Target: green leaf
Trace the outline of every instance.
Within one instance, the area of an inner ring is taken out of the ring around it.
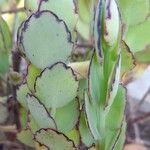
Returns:
[[[96,52],[94,52],[93,55],[90,66],[89,75],[89,79],[88,84],[89,88],[89,92],[93,101],[93,103],[97,103],[101,105],[102,105],[106,102],[105,101],[106,85],[107,83],[104,84],[103,66],[102,65],[98,59],[96,55]]]
[[[39,143],[48,147],[49,149],[54,150],[62,150],[60,149],[67,150],[75,150],[76,148],[74,147],[74,143],[63,134],[54,130],[50,129],[42,129],[38,131],[37,131],[35,135],[34,134],[34,139]]]
[[[96,104],[92,104],[91,101],[91,100],[85,91],[85,106],[86,114],[89,126],[91,132],[94,137],[95,140],[99,140],[101,138],[101,134],[99,130],[100,128],[100,123],[103,124],[104,124],[105,120],[104,121],[105,115],[103,115],[101,114],[100,109]],[[101,121],[99,120],[100,118],[101,120]],[[101,117],[102,116],[102,119]]]
[[[113,69],[112,74],[110,74],[110,76],[108,80],[108,94],[107,92],[108,99],[106,103],[106,107],[107,111],[112,107],[112,104],[115,98],[118,91],[119,83],[120,83],[120,79],[121,63],[121,55],[119,55],[118,58],[118,60],[114,68]]]
[[[32,95],[29,95],[28,93],[27,97],[27,101],[28,107],[30,112],[33,117],[33,118],[37,124],[40,128],[51,128],[56,129],[56,125],[54,120],[50,115],[46,108],[45,107],[37,98]],[[40,118],[39,116],[40,114]]]
[[[1,52],[0,50],[0,73],[3,74],[7,72],[9,68],[9,56],[7,52]]]
[[[20,107],[19,110],[20,119],[21,127],[22,129],[26,129],[27,125],[28,117],[28,111],[22,107]]]
[[[4,51],[9,52],[11,50],[12,46],[12,38],[11,34],[9,30],[9,28],[7,24],[1,16],[0,17],[0,34],[2,37],[2,39],[0,39],[1,40],[3,40],[4,48],[5,49],[0,49],[0,51]]]
[[[26,145],[31,146],[29,147],[34,147],[33,137],[31,131],[28,129],[24,129],[26,130],[23,130],[17,134],[17,139]]]
[[[92,16],[91,15],[91,11],[93,10],[92,6],[93,4],[93,0],[77,0],[78,11],[79,17],[83,22],[88,24],[91,20]]]
[[[25,83],[21,85],[20,85],[18,89],[17,90],[17,99],[20,104],[27,110],[28,110],[27,102],[27,98],[26,97],[29,92],[30,94],[30,92],[26,83]]]
[[[27,123],[29,128],[34,135],[35,133],[35,132],[39,130],[40,129],[41,129],[31,114],[28,114],[28,123]]]
[[[67,133],[65,133],[68,138],[72,140],[75,144],[76,148],[80,143],[80,134],[78,130],[79,129],[74,129],[76,128],[73,129]]]
[[[134,56],[136,60],[137,61],[141,63],[150,63],[150,48],[149,47],[144,50],[134,53]]]
[[[38,0],[24,0],[24,6],[26,9],[27,10],[30,12],[35,11],[39,8],[38,7],[40,1]]]
[[[116,96],[112,105],[111,106],[109,111],[106,115],[106,133],[107,137],[106,142],[106,146],[107,148],[105,149],[108,149],[115,143],[116,139],[119,135],[118,135],[120,132],[121,125],[124,119],[125,102],[125,92],[124,88],[120,86],[118,90],[118,92]]]
[[[117,138],[115,142],[113,148],[114,146],[114,150],[122,150],[123,149],[126,136],[126,122],[124,121],[120,130],[119,136]]]
[[[5,73],[8,71],[9,67],[9,53],[12,47],[12,38],[10,33],[9,28],[7,24],[1,16],[0,17],[0,73],[4,74]]]
[[[99,0],[97,5],[95,15],[94,28],[94,32],[95,46],[96,52],[98,57],[99,55],[102,59],[103,55],[102,40],[102,35],[103,25],[103,21],[104,23],[103,18],[104,14],[105,6],[104,0]]]
[[[34,85],[37,77],[41,72],[41,70],[37,68],[32,64],[31,64],[28,66],[26,79],[27,83],[28,86],[31,91],[34,92]]]
[[[78,20],[76,27],[77,30],[82,37],[87,40],[90,38],[90,29],[89,25],[85,23],[80,20]]]
[[[79,118],[79,103],[77,99],[75,99],[68,104],[63,107],[57,108],[56,111],[54,118],[55,121],[57,126],[58,130],[64,133],[66,133],[73,129],[77,123]]]
[[[57,16],[48,11],[42,11],[31,15],[28,20],[24,23],[24,28],[22,29],[22,33],[21,40],[24,51],[26,55],[33,65],[34,65],[38,68],[44,69],[44,68],[48,67],[57,62],[60,61],[66,62],[71,54],[73,45],[71,41],[71,37],[66,25],[65,24],[62,20],[59,20]]]
[[[81,137],[81,141],[88,147],[91,147],[95,141],[94,140],[92,135],[89,129],[88,124],[86,120],[86,118],[83,111],[82,113],[81,111],[79,125],[79,129]]]
[[[147,0],[128,0],[130,1],[126,0],[118,0],[119,7],[120,9],[123,22],[128,25],[134,25],[140,23],[144,21],[148,15],[149,11],[149,1]]]
[[[77,9],[79,17],[78,20],[76,27],[78,32],[79,32],[84,39],[89,40],[91,34],[90,30],[91,32],[90,28],[91,30],[91,23],[93,18],[94,6],[95,0],[77,0],[77,8],[79,9]]]
[[[125,43],[125,42],[122,41],[121,46],[121,54],[122,58],[121,67],[121,77],[123,75],[135,67],[135,59],[129,48]]]
[[[72,0],[46,0],[48,1],[42,0],[40,7],[40,11],[44,10],[48,10],[52,12],[57,15],[59,19],[64,20],[64,21],[67,25],[70,31],[72,32],[75,28],[75,27],[77,20],[77,14],[75,13],[76,9],[74,3],[74,1]]]
[[[131,51],[131,52],[135,53],[141,51],[145,49],[147,49],[147,48],[150,44],[150,29],[149,31],[150,23],[150,19],[149,19],[144,22],[140,24],[134,26],[130,26],[128,29],[126,34],[125,35],[125,41],[126,43],[129,47]],[[132,14],[134,14],[133,12]]]
[[[36,96],[42,101],[44,105],[48,108],[56,109],[56,108],[65,106],[75,98],[77,94],[78,85],[78,81],[77,81],[75,76],[73,73],[72,69],[64,64],[59,62],[55,64],[49,68],[46,68],[37,79],[36,82],[35,86]]]

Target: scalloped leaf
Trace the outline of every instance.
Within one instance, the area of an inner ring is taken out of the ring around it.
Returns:
[[[66,62],[71,54],[73,46],[72,42],[71,41],[71,36],[66,25],[65,24],[62,20],[59,20],[57,16],[48,11],[42,11],[31,15],[28,20],[24,23],[24,28],[22,29],[22,33],[21,40],[24,51],[26,55],[33,65],[34,65],[39,68],[43,69],[50,66],[55,63],[59,61],[61,61]]]
[[[28,111],[22,107],[20,107],[19,110],[20,119],[21,127],[22,129],[26,129],[27,127],[28,115]]]
[[[67,150],[75,150],[76,148],[74,147],[74,143],[63,134],[51,129],[42,129],[38,131],[37,131],[35,135],[34,134],[34,139],[39,143],[48,147],[49,149],[54,150],[62,150],[60,149]]]
[[[29,11],[29,12],[36,11],[38,9],[39,3],[41,1],[37,0],[24,0],[24,5],[25,9]]]
[[[33,137],[31,131],[29,129],[25,129],[25,130],[20,131],[22,132],[17,133],[17,139],[26,145],[31,146],[29,147],[34,147]]]
[[[40,128],[51,128],[56,129],[56,125],[54,120],[50,115],[46,108],[45,107],[35,96],[31,95],[28,94],[27,97],[27,101],[28,107],[30,112],[33,117],[33,118],[39,127]],[[40,118],[39,116],[40,114]]]
[[[27,98],[26,97],[28,93],[30,93],[29,89],[26,83],[25,83],[20,86],[19,87],[17,90],[17,99],[20,104],[27,110],[28,110],[27,102]]]
[[[77,82],[76,77],[73,73],[72,69],[69,67],[68,67],[63,63],[60,62],[55,64],[49,68],[46,68],[37,79],[35,85],[35,91],[36,91],[35,95],[40,99],[47,108],[51,108],[55,110],[56,108],[65,106],[75,98],[77,94],[78,84],[78,80]]]
[[[81,139],[81,140],[87,147],[91,147],[94,142],[95,142],[91,133],[89,129],[88,124],[86,120],[86,118],[83,112],[82,111],[80,115],[79,128]]]
[[[123,75],[135,67],[135,59],[129,48],[125,43],[125,42],[122,41],[121,46],[121,57],[122,55],[121,59],[122,57],[121,68],[121,77]]]
[[[39,10],[40,8],[40,11],[43,10],[48,10],[52,12],[58,16],[61,20],[65,20],[64,21],[67,25],[70,31],[72,32],[74,30],[77,20],[77,15],[75,11],[76,11],[75,4],[74,0],[47,0],[48,1],[42,0]]]
[[[34,141],[36,149],[37,150],[49,150],[48,147],[47,147],[44,145],[40,145],[38,142]]]
[[[147,0],[142,0],[144,1],[138,0],[118,0],[118,2],[121,13],[122,18],[124,23],[128,25],[134,25],[140,23],[144,21],[148,15],[149,11],[149,1]]]
[[[126,34],[125,35],[125,41],[126,43],[129,47],[131,51],[131,52],[135,53],[143,50],[147,48],[150,44],[150,31],[149,29],[150,25],[150,21],[149,17],[146,21],[140,24],[133,26],[129,27]],[[134,14],[133,12],[132,14]]]
[[[39,130],[40,129],[41,129],[31,114],[28,114],[28,123],[27,124],[32,133],[35,134],[35,132]]]
[[[31,64],[28,66],[26,79],[28,87],[33,93],[34,91],[34,86],[37,76],[39,76],[41,72],[41,70],[37,68],[32,64]]]
[[[150,47],[145,48],[147,49],[134,53],[134,56],[136,60],[137,61],[141,63],[148,63],[149,65],[150,61]]]
[[[78,146],[80,143],[80,134],[78,130],[78,129],[75,128],[73,129],[67,133],[65,133],[66,136],[74,142],[76,147],[78,147]]]
[[[66,133],[70,131],[70,130],[74,128],[78,121],[79,117],[79,103],[77,99],[75,99],[68,104],[63,107],[57,108],[56,111],[54,118],[55,121],[57,126],[58,130],[64,133]]]

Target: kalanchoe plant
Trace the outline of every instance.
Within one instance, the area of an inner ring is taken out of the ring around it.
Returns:
[[[17,94],[17,98],[20,105],[20,119],[22,128],[17,136],[20,141],[28,145],[37,149],[67,150],[80,149],[89,149],[94,146],[97,150],[122,150],[125,138],[125,134],[126,124],[124,116],[125,100],[125,89],[119,84],[121,72],[121,53],[120,49],[121,43],[121,31],[119,11],[115,0],[91,0],[89,3],[85,0],[78,0],[76,3],[71,0],[61,1],[62,4],[60,8],[60,1],[56,0],[42,0],[38,3],[34,3],[34,7],[30,8],[30,1],[26,0],[25,5],[27,10],[30,15],[27,20],[23,22],[18,30],[18,37],[17,41],[18,47],[22,55],[28,64],[26,77],[23,83],[18,87]],[[75,48],[76,43],[80,41],[82,38],[88,41],[94,41],[94,46],[91,50],[93,54],[90,61],[72,63],[71,57]],[[88,69],[82,68],[89,68],[88,78],[85,77]],[[83,12],[87,12],[87,16],[83,16]],[[79,80],[84,78],[84,84]]]

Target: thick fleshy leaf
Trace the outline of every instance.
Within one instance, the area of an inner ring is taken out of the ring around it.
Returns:
[[[140,24],[133,26],[129,27],[126,34],[125,35],[125,41],[129,47],[132,53],[133,51],[133,53],[137,52],[147,49],[150,44],[150,29],[149,31],[150,23],[150,19],[147,19],[146,21]],[[134,14],[133,12],[132,14]],[[143,4],[143,1],[142,2]]]
[[[19,87],[17,90],[17,99],[22,106],[27,110],[28,110],[27,102],[27,98],[26,97],[29,92],[30,94],[30,92],[26,83],[25,83],[20,86]]]
[[[26,130],[23,130],[17,134],[17,139],[26,145],[31,146],[29,147],[34,147],[33,137],[31,131],[28,129],[24,129]]]
[[[77,15],[75,11],[76,11],[75,4],[74,5],[74,0],[47,0],[48,1],[42,0],[40,7],[40,11],[44,10],[48,10],[52,12],[57,15],[59,19],[64,20],[64,21],[67,25],[70,31],[72,32],[74,30],[77,20]]]
[[[37,77],[41,72],[41,70],[37,68],[32,64],[31,64],[28,66],[26,79],[28,87],[33,93],[34,91],[34,87],[35,81]]]
[[[119,136],[117,137],[115,142],[113,146],[114,150],[122,150],[123,149],[126,136],[126,122],[124,121],[120,130]]]
[[[38,0],[24,0],[24,5],[25,9],[32,12],[38,10],[38,6],[40,1]]]
[[[0,124],[4,124],[5,123],[7,119],[9,114],[8,115],[8,111],[6,105],[0,102]]]
[[[5,49],[0,49],[0,50],[0,51],[4,51],[9,52],[11,50],[12,46],[12,39],[11,34],[9,30],[9,28],[7,24],[1,16],[0,17],[0,40],[3,40],[3,43],[4,47],[3,48]],[[0,45],[0,48],[1,48],[2,45]],[[1,38],[2,36],[2,39]]]
[[[84,39],[88,40],[90,36],[91,32],[90,34],[91,25],[92,23],[91,22],[93,18],[94,6],[95,0],[94,1],[92,0],[77,0],[77,8],[79,9],[77,9],[79,16],[79,18],[76,26],[77,30]]]
[[[89,75],[89,79],[88,84],[89,88],[89,92],[93,101],[93,103],[96,102],[103,105],[105,102],[106,85],[106,83],[104,84],[103,66],[102,65],[99,61],[96,55],[96,52],[94,52],[91,62],[90,66]]]
[[[20,119],[21,127],[22,129],[26,129],[27,127],[28,116],[28,112],[25,108],[21,107],[19,110]]]
[[[30,112],[33,117],[33,118],[37,124],[40,128],[51,128],[56,129],[56,125],[53,118],[51,117],[49,113],[45,107],[37,98],[32,95],[27,95],[27,101],[28,107]]]
[[[134,25],[140,23],[144,21],[148,15],[149,11],[149,1],[147,0],[128,0],[130,1],[126,0],[117,0],[118,2],[121,13],[122,18],[124,23],[128,25]]]
[[[64,63],[57,63],[55,64],[49,68],[46,68],[37,79],[36,81],[35,88],[36,93],[35,94],[43,103],[47,108],[50,108],[55,109],[59,107],[62,107],[66,105],[70,102],[76,97],[78,86],[78,82],[75,77],[71,68],[66,66]]]
[[[84,39],[89,40],[90,34],[90,28],[88,24],[86,24],[80,20],[79,19],[76,25],[76,28],[79,33]]]
[[[103,124],[103,126],[105,122],[104,117],[105,119],[105,115],[102,115],[102,114],[99,107],[98,106],[98,105],[93,104],[87,93],[85,93],[85,108],[86,114],[88,121],[89,127],[93,135],[95,140],[97,140],[101,138],[101,134],[103,134],[99,132],[100,124]],[[99,120],[100,119],[102,120]]]
[[[12,47],[12,39],[8,26],[1,16],[0,17],[0,73],[2,74],[7,72],[9,68],[9,53]]]
[[[106,147],[108,148],[112,147],[112,145],[116,142],[116,138],[118,138],[120,133],[120,131],[122,127],[121,127],[124,120],[124,116],[125,102],[125,90],[120,86],[118,90],[118,92],[110,109],[106,116],[106,135],[108,135],[106,141]],[[114,118],[115,115],[115,120]]]
[[[35,134],[35,132],[39,130],[40,129],[42,129],[40,127],[35,120],[31,114],[28,114],[28,123],[27,124],[32,133]]]
[[[102,35],[101,37],[102,31],[102,24],[104,21],[103,22],[103,17],[101,16],[104,16],[104,8],[105,10],[104,4],[105,4],[103,0],[99,0],[97,6],[95,16],[94,27],[94,31],[95,47],[97,55],[101,57],[102,59],[103,55],[102,42]]]
[[[34,142],[36,150],[49,150],[47,146],[39,144],[39,143],[34,140]]]
[[[81,141],[88,147],[90,147],[94,142],[93,136],[92,135],[89,129],[88,124],[86,120],[86,118],[83,111],[82,113],[81,111],[79,125],[79,129],[81,137]]]
[[[116,0],[106,0],[105,9],[106,13],[105,11],[105,19],[104,23],[105,23],[104,27],[105,25],[104,30],[105,30],[104,33],[104,38],[109,46],[112,46],[117,43],[119,34],[120,34],[120,20],[119,11],[117,5]]]
[[[122,42],[121,45],[121,54],[122,58],[121,67],[121,77],[123,75],[135,67],[135,59],[129,48],[125,43],[126,42]]]
[[[63,107],[57,108],[56,111],[54,118],[55,121],[57,126],[57,129],[62,132],[65,133],[69,132],[70,130],[74,128],[78,121],[79,117],[79,103],[77,99],[74,100],[68,104]]]
[[[42,129],[38,131],[37,131],[35,135],[34,134],[34,139],[39,143],[48,147],[49,149],[54,150],[62,150],[60,149],[67,150],[75,150],[74,143],[63,134],[51,129]]]
[[[141,63],[150,63],[150,48],[149,47],[144,50],[134,53],[134,56],[136,60],[137,61]],[[150,44],[150,43],[149,42],[149,44]]]
[[[8,53],[4,52],[0,52],[0,73],[2,74],[7,72],[9,68],[9,57]],[[1,43],[0,42],[0,44],[1,44]]]
[[[93,9],[93,7],[92,9],[94,2],[93,4],[93,0],[77,0],[78,12],[80,18],[83,22],[88,24],[91,20],[92,16],[91,17],[91,13]]]
[[[48,11],[42,11],[31,15],[28,20],[24,23],[24,28],[22,29],[22,33],[21,40],[24,51],[26,55],[33,65],[37,66],[36,67],[44,69],[44,68],[48,67],[57,62],[60,61],[66,62],[71,54],[73,45],[71,41],[71,36],[65,24],[62,20],[59,20],[57,16]]]
[[[65,133],[68,138],[72,140],[75,144],[76,148],[80,143],[80,134],[78,130],[78,129],[75,128],[73,129],[67,133]]]
[[[111,106],[114,100],[114,98],[115,98],[118,91],[118,89],[120,81],[120,77],[121,63],[121,56],[122,55],[118,56],[118,60],[116,64],[112,73],[111,75],[110,73],[110,77],[108,81],[108,93],[107,97],[108,95],[108,100],[106,104],[107,108],[106,107],[107,111],[113,106]]]

